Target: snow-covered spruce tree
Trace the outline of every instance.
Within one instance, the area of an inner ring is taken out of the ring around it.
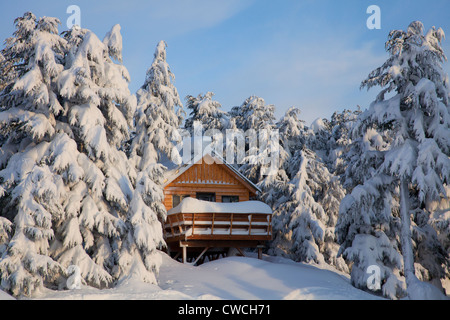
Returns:
[[[383,295],[393,299],[404,296],[405,292],[404,278],[400,275],[402,267],[402,260],[399,251],[399,244],[397,236],[400,226],[398,215],[398,197],[395,189],[392,185],[393,181],[392,177],[382,174],[367,178],[364,184],[356,186],[341,202],[339,210],[339,216],[336,227],[337,242],[341,245],[338,256],[342,255],[351,266],[351,281],[354,286],[364,290],[368,289],[367,281],[371,273],[367,271],[372,265],[380,268],[380,289]]]
[[[73,149],[71,159],[60,170],[76,168],[76,174],[68,172],[67,199],[64,203],[64,216],[54,224],[58,233],[52,247],[54,257],[65,266],[72,264],[80,266],[82,276],[88,284],[100,287],[108,286],[116,279],[122,275],[118,266],[118,251],[126,234],[126,220],[133,192],[133,186],[131,182],[137,176],[134,168],[130,166],[125,153],[119,150],[122,144],[128,137],[129,128],[132,124],[132,117],[136,107],[136,100],[128,88],[129,74],[122,64],[116,64],[113,60],[121,61],[121,44],[120,26],[115,25],[102,42],[92,31],[75,27],[64,34],[70,49],[67,55],[65,70],[60,74],[57,83],[64,109],[61,119],[61,131],[64,139],[71,139],[67,143]]]
[[[352,140],[350,134],[352,127],[355,122],[357,117],[361,113],[359,105],[356,111],[351,111],[346,109],[341,112],[334,112],[330,120],[319,118],[314,121],[305,133],[306,143],[309,148],[318,154],[331,173],[342,176],[345,171],[347,163],[347,153]]]
[[[351,132],[358,115],[361,113],[359,105],[357,110],[353,111],[345,109],[341,112],[334,112],[330,121],[330,138],[327,144],[327,148],[328,152],[327,157],[327,166],[332,173],[341,177],[345,172],[347,165],[346,156],[351,144]]]
[[[257,130],[264,129],[268,127],[270,128],[273,126],[275,119],[274,113],[275,109],[275,105],[266,105],[264,99],[256,96],[251,96],[245,100],[242,105],[238,107],[234,107],[230,115],[235,119],[236,127],[244,131],[244,132],[250,129]]]
[[[285,156],[280,158],[280,173],[277,181],[267,193],[272,194],[275,201],[273,206],[274,212],[274,229],[280,238],[279,240],[283,239],[283,234],[295,234],[303,241],[300,235],[299,221],[306,222],[309,210],[317,215],[312,219],[317,219],[322,224],[321,237],[316,238],[314,242],[318,252],[312,259],[303,253],[305,248],[300,249],[293,244],[296,241],[292,238],[283,246],[292,248],[280,250],[276,247],[278,240],[273,243],[274,252],[289,252],[295,260],[325,262],[336,267],[344,272],[348,272],[348,267],[342,258],[337,258],[338,246],[334,232],[337,219],[340,201],[345,194],[338,178],[329,172],[320,156],[308,147],[317,147],[319,151],[327,152],[322,147],[315,145],[314,132],[305,126],[303,121],[299,119],[300,110],[292,106],[276,124],[280,134],[280,144],[285,152]],[[312,241],[310,232],[306,241]],[[293,225],[295,230],[289,230]],[[286,238],[280,242],[285,242]]]
[[[280,137],[280,142],[285,150],[288,157],[291,157],[296,151],[302,147],[305,143],[306,134],[305,121],[301,120],[299,116],[301,112],[298,108],[294,107],[290,107],[286,112],[284,116],[276,123],[276,127],[279,131]],[[282,161],[283,163],[286,161]]]
[[[446,191],[447,197],[429,205],[432,213],[429,218],[429,223],[438,234],[437,236],[444,250],[444,254],[450,257],[450,186],[446,185]],[[448,265],[444,265],[444,271],[447,276],[446,279],[442,279],[442,285],[448,294],[450,291],[450,268]]]
[[[282,160],[287,158],[287,154],[280,142],[280,138],[279,133],[274,122],[275,118],[274,114],[275,106],[271,105],[266,105],[264,99],[255,96],[251,96],[245,100],[243,104],[232,112],[233,120],[237,128],[241,130],[246,136],[246,141],[245,145],[246,155],[242,164],[239,169],[247,178],[256,183],[262,192],[260,196],[263,201],[272,206],[278,198],[276,195],[279,184],[286,180],[286,175],[280,163]]]
[[[13,65],[14,67],[14,62],[7,60],[3,55],[1,51],[0,53],[0,70],[2,70],[2,72],[0,75],[0,92],[4,89],[5,89],[8,84],[11,84],[11,80],[15,78]],[[12,40],[15,38],[10,38],[8,39]]]
[[[190,96],[185,97],[187,102],[186,107],[191,110],[189,116],[185,122],[185,128],[191,132],[193,132],[194,122],[197,121],[201,123],[204,132],[213,129],[220,131],[225,135],[224,129],[229,128],[229,120],[226,112],[221,110],[222,106],[218,101],[213,100],[214,93],[208,92],[203,95],[201,94],[196,97]]]
[[[335,239],[334,230],[337,218],[339,202],[344,197],[344,192],[337,178],[332,175],[314,152],[304,146],[291,157],[288,173],[292,178],[286,189],[285,202],[279,204],[274,213],[273,223],[274,237],[270,251],[275,254],[279,254],[289,257],[295,261],[314,262],[319,264],[328,263],[345,272],[349,271],[344,259],[336,257],[339,249]]]
[[[164,195],[162,186],[164,173],[166,168],[158,162],[167,159],[177,162],[174,146],[181,138],[178,131],[182,121],[183,108],[176,89],[173,83],[175,77],[171,72],[166,60],[166,43],[162,41],[157,45],[152,66],[148,71],[146,81],[137,93],[138,103],[135,118],[135,126],[136,134],[131,141],[130,156],[130,161],[137,173],[135,181],[135,189],[132,199],[127,222],[129,230],[119,261],[122,269],[144,281],[156,283],[156,278],[161,262],[157,250],[165,246],[163,238],[161,225],[166,219],[166,210],[163,204]]]
[[[165,245],[162,232],[162,222],[165,220],[166,210],[163,204],[164,197],[162,185],[162,179],[165,168],[160,164],[152,163],[141,169],[138,167],[138,173],[135,182],[135,187],[130,204],[126,223],[127,227],[127,233],[120,252],[119,265],[121,269],[121,275],[126,278],[132,278],[155,284],[157,283],[156,277],[158,273],[161,262],[160,257],[157,252],[158,249],[162,249]]]
[[[263,181],[265,176],[263,170],[267,153],[271,151],[268,145],[266,150],[260,150],[260,141],[267,141],[268,136],[267,135],[275,129],[274,122],[275,119],[274,114],[275,107],[272,105],[266,105],[264,99],[255,96],[251,96],[245,100],[243,104],[239,108],[234,120],[237,128],[243,131],[246,135],[246,152],[245,163],[241,165],[240,170],[248,178],[255,183],[259,183]]]
[[[403,271],[406,279],[407,293],[410,298],[437,298],[443,296],[436,287],[418,280],[416,274],[417,264],[440,277],[445,276],[442,265],[448,262],[448,256],[441,256],[442,250],[437,250],[436,232],[429,229],[430,204],[445,197],[445,188],[450,178],[449,83],[448,76],[443,72],[442,63],[445,59],[440,43],[444,36],[442,29],[431,28],[427,34],[423,35],[423,24],[419,22],[412,22],[406,31],[398,30],[392,31],[386,44],[390,57],[382,66],[372,72],[361,86],[369,88],[378,85],[384,88],[364,116],[364,123],[362,128],[367,130],[388,129],[390,140],[386,150],[382,152],[381,163],[377,168],[377,173],[383,181],[380,185],[384,185],[389,194],[382,195],[383,202],[390,202],[398,196],[400,239],[400,244],[403,261]],[[394,213],[386,209],[394,206],[387,206],[380,212],[374,210],[374,216],[384,215],[385,219]],[[394,97],[385,100],[385,93],[394,92]],[[425,242],[434,244],[434,250],[430,250],[430,245],[419,246]],[[423,255],[423,249],[428,253]]]
[[[72,264],[78,265],[86,282],[91,285],[102,287],[110,285],[115,277],[115,253],[125,228],[124,219],[132,189],[127,177],[132,174],[125,155],[117,150],[122,140],[127,136],[135,101],[127,89],[126,71],[123,67],[112,62],[112,42],[107,39],[109,46],[103,44],[92,32],[76,28],[66,33],[64,38],[60,37],[57,30],[58,19],[52,18],[42,18],[38,20],[28,12],[23,18],[16,19],[16,36],[2,52],[6,59],[20,59],[14,62],[18,78],[2,92],[0,120],[2,136],[8,138],[2,141],[2,150],[7,150],[2,156],[1,185],[0,200],[2,204],[1,215],[13,222],[11,239],[0,260],[1,287],[16,295],[24,294],[28,295],[43,285],[57,288],[63,286],[67,267]]]
[[[325,118],[318,118],[313,121],[308,129],[307,134],[307,139],[306,143],[309,149],[313,150],[320,157],[324,163],[328,162],[329,144],[331,137],[331,131],[330,122]]]
[[[368,289],[367,282],[368,278],[371,274],[367,272],[371,266],[375,265],[380,268],[381,291],[384,296],[392,298],[401,297],[405,294],[404,280],[400,273],[402,266],[401,256],[398,251],[400,246],[396,236],[399,232],[398,205],[398,197],[396,189],[392,184],[393,180],[389,175],[377,171],[383,162],[384,153],[389,147],[391,140],[389,128],[367,126],[369,112],[367,111],[358,116],[350,134],[352,142],[344,156],[347,168],[342,176],[343,184],[348,193],[340,204],[338,220],[336,226],[337,241],[340,245],[339,256],[343,256],[351,265],[351,281],[354,286],[364,290]]]
[[[7,248],[7,244],[9,243],[12,231],[13,224],[7,219],[3,217],[0,217],[0,258],[6,250]]]
[[[191,110],[189,117],[185,122],[184,128],[190,136],[198,137],[193,140],[190,142],[196,144],[200,143],[199,136],[210,137],[211,141],[208,145],[208,149],[215,152],[220,156],[225,158],[227,145],[226,134],[228,129],[232,129],[230,119],[228,114],[221,110],[221,104],[217,101],[213,100],[214,93],[208,91],[205,95],[201,94],[196,97],[190,96],[186,96],[187,108]],[[198,145],[193,147],[193,151],[197,153],[200,150]],[[205,144],[202,148],[206,147]]]
[[[166,158],[176,161],[178,154],[174,144],[180,142],[182,138],[179,133],[179,129],[182,123],[185,113],[177,90],[174,84],[175,78],[166,60],[166,42],[160,41],[157,46],[154,55],[154,60],[151,66],[147,72],[145,83],[137,92],[137,97],[138,105],[135,118],[136,126],[142,129],[136,131],[136,135],[133,139],[130,152],[141,156],[146,153],[145,159],[154,162],[162,161]]]
[[[409,298],[435,297],[433,288],[417,280],[414,263],[415,261],[430,272],[431,277],[445,277],[441,265],[449,262],[447,256],[437,249],[436,233],[427,231],[431,203],[442,199],[446,196],[445,188],[450,179],[450,112],[449,77],[443,72],[442,64],[446,59],[440,44],[444,37],[444,30],[432,28],[424,36],[422,23],[417,21],[410,24],[407,31],[397,30],[391,32],[387,45],[390,57],[383,66],[372,72],[362,85],[368,88],[378,85],[384,88],[373,106],[381,109],[373,120],[383,123],[390,121],[393,125],[394,139],[390,149],[386,153],[384,162],[380,169],[389,173],[397,179],[400,192],[401,244],[408,294]],[[392,99],[385,100],[384,93],[395,91],[396,95]],[[413,226],[411,235],[411,216],[413,216]],[[421,246],[424,242],[436,244]],[[411,236],[415,237],[414,249]]]
[[[297,150],[301,149],[305,142],[305,130],[304,121],[299,118],[300,110],[295,107],[290,107],[282,118],[275,124],[275,128],[279,131],[279,143],[282,151],[279,155],[279,169],[270,187],[266,191],[264,195],[264,200],[269,203],[274,211],[279,207],[279,205],[289,200],[290,195],[289,188],[289,182],[292,177],[288,175],[288,173],[292,174],[292,171],[290,167],[290,160]]]
[[[16,30],[11,38],[7,39],[5,47],[2,51],[3,61],[0,72],[4,88],[0,95],[0,134],[1,138],[0,169],[0,211],[3,247],[0,258],[0,288],[16,295],[29,294],[45,283],[57,285],[59,275],[63,274],[63,267],[49,256],[50,241],[55,237],[52,227],[52,221],[58,218],[62,211],[62,196],[64,192],[62,177],[53,174],[48,163],[50,140],[56,133],[56,117],[61,109],[55,90],[55,79],[64,68],[62,63],[64,56],[65,42],[58,34],[58,18],[45,18],[37,19],[33,14],[28,12],[15,20]]]

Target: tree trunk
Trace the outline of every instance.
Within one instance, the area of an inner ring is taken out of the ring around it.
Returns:
[[[411,230],[411,221],[409,197],[408,185],[407,181],[403,180],[400,183],[400,201],[401,227],[401,239],[402,251],[404,266],[404,270],[406,281],[408,294],[410,297],[410,291],[409,293],[410,286],[418,280],[415,274],[414,261],[414,257],[412,245]]]

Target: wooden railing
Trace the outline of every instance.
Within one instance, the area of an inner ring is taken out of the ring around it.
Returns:
[[[189,240],[270,240],[272,236],[272,214],[253,213],[249,214],[237,213],[179,213],[168,216],[165,226],[165,235],[166,241]]]

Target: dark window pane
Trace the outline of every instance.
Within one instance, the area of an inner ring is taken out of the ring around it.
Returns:
[[[189,198],[191,196],[189,195],[174,195],[172,196],[173,200],[173,204],[172,202],[173,207],[175,207],[179,205],[185,198]]]
[[[239,196],[222,196],[222,202],[225,203],[232,203],[239,202]]]
[[[173,208],[174,208],[180,204],[180,196],[178,195],[174,195],[172,196],[173,200]]]
[[[197,199],[200,200],[205,201],[214,202],[216,201],[215,197],[215,193],[197,193],[196,196]]]

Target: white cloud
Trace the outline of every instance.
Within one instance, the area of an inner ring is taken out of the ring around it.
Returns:
[[[292,41],[277,45],[273,44],[248,55],[242,69],[231,72],[217,87],[224,87],[229,97],[242,97],[245,90],[250,95],[249,89],[254,88],[256,94],[265,98],[266,102],[276,104],[279,118],[290,106],[294,105],[302,109],[302,118],[309,122],[319,117],[330,117],[334,111],[345,108],[354,109],[358,103],[365,107],[373,99],[375,92],[359,91],[360,84],[372,70],[381,65],[387,57],[376,50],[373,43],[366,43],[357,49],[350,45],[355,40],[344,41],[340,39],[324,39],[312,43],[304,41]]]
[[[185,34],[200,29],[213,27],[221,23],[255,3],[256,0],[229,0],[225,1],[219,0],[153,0],[149,1],[135,0],[114,0],[107,5],[96,8],[104,14],[115,15],[119,17],[128,16],[131,20],[133,28],[139,27],[149,33],[154,33],[166,38]]]
[[[167,1],[159,1],[154,5],[149,13],[152,18],[158,21],[167,21],[168,24],[179,24],[185,32],[200,28],[208,28],[218,24],[228,19],[255,2],[254,0],[229,0],[225,1],[217,0],[171,0]]]

